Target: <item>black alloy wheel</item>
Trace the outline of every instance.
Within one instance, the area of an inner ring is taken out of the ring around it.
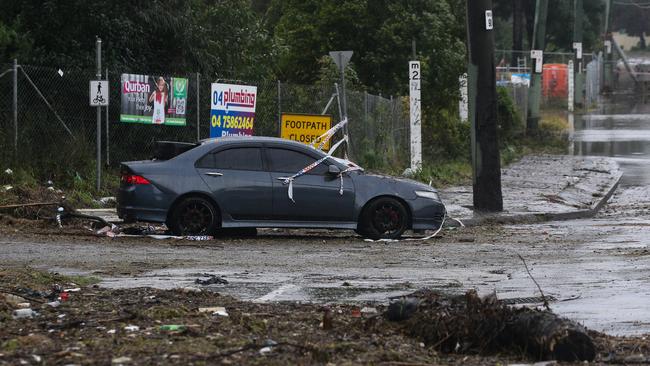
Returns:
[[[364,211],[362,222],[362,227],[360,231],[363,235],[375,240],[380,239],[398,239],[408,227],[408,214],[406,209],[403,204],[394,198],[386,197],[382,197],[371,202]]]
[[[176,235],[214,235],[218,226],[219,220],[219,215],[216,209],[212,203],[205,199],[200,197],[190,197],[185,199],[175,208],[171,222],[170,228]]]

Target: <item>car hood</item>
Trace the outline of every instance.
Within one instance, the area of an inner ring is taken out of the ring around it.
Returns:
[[[431,186],[412,179],[400,177],[396,177],[382,174],[370,173],[363,174],[367,177],[372,178],[379,180],[388,181],[398,182],[411,187],[415,190],[433,191],[437,193],[437,190]]]

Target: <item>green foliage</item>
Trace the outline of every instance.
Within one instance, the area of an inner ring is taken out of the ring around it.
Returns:
[[[301,83],[312,83],[318,79],[320,67],[318,63],[322,56],[333,50],[351,50],[355,52],[352,58],[360,80],[371,93],[387,95],[406,94],[407,63],[412,57],[411,43],[415,39],[418,51],[417,58],[423,62],[423,100],[425,104],[449,106],[456,97],[458,76],[464,68],[465,61],[464,28],[463,20],[457,17],[457,9],[445,1],[423,1],[397,2],[385,0],[368,1],[350,0],[339,2],[324,2],[316,0],[277,0],[272,2],[269,12],[281,12],[280,17],[274,31],[276,41],[280,48],[278,71],[279,79]]]
[[[437,110],[425,111],[423,118],[422,135],[423,157],[426,161],[435,162],[452,159],[469,159],[470,149],[470,127],[468,123],[462,123],[457,114],[456,110],[442,109]]]
[[[425,163],[422,169],[417,172],[413,178],[427,184],[431,182],[432,187],[443,188],[449,186],[453,186],[470,184],[472,176],[472,171],[471,164],[467,161],[460,160],[458,161],[453,161],[441,162],[434,164]]]
[[[574,1],[549,1],[547,14],[546,35],[546,51],[565,51],[572,52],[574,13]],[[602,28],[601,22],[604,14],[604,2],[583,0],[583,50],[590,50],[599,47]],[[513,48],[512,41],[512,32],[513,0],[494,0],[494,16],[500,19],[495,21],[496,43],[496,48],[508,50]],[[529,49],[531,44],[535,11],[535,0],[515,0],[522,3],[526,26],[526,34],[524,38],[524,49]],[[614,9],[620,8],[616,5]]]
[[[497,87],[497,113],[498,135],[500,146],[511,143],[522,135],[524,131],[524,127],[523,120],[510,96],[507,88],[501,87]]]
[[[68,69],[91,69],[95,64],[95,35],[103,39],[104,63],[115,69],[147,72],[185,73],[189,71],[199,72],[210,77],[217,75],[234,75],[260,78],[270,74],[274,50],[270,35],[264,28],[262,22],[250,6],[245,6],[241,1],[233,0],[206,2],[199,0],[155,0],[146,2],[119,0],[109,2],[100,0],[40,1],[33,0],[19,1],[14,0],[3,6],[0,21],[5,24],[19,18],[12,30],[26,38],[24,43],[36,45],[20,59],[24,64],[51,65],[64,66]],[[8,59],[12,53],[2,49],[2,27],[0,22],[0,59]]]

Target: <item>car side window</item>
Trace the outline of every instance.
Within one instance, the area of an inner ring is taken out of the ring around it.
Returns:
[[[271,171],[275,172],[290,173],[294,174],[318,160],[306,154],[297,151],[279,148],[267,148],[266,150],[268,159],[269,159]],[[328,170],[326,163],[321,163],[306,174],[321,175],[325,174]]]
[[[263,170],[261,151],[260,147],[243,147],[241,148],[232,148],[219,151],[215,153],[210,153],[201,158],[197,163],[197,168],[221,169],[236,170],[246,170],[259,171]]]

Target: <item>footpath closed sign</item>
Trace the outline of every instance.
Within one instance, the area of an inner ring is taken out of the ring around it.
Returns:
[[[280,136],[283,138],[307,144],[311,144],[312,142],[331,128],[331,115],[325,115],[293,114],[286,113],[281,114],[281,132]],[[322,147],[326,152],[330,147],[330,140]]]

